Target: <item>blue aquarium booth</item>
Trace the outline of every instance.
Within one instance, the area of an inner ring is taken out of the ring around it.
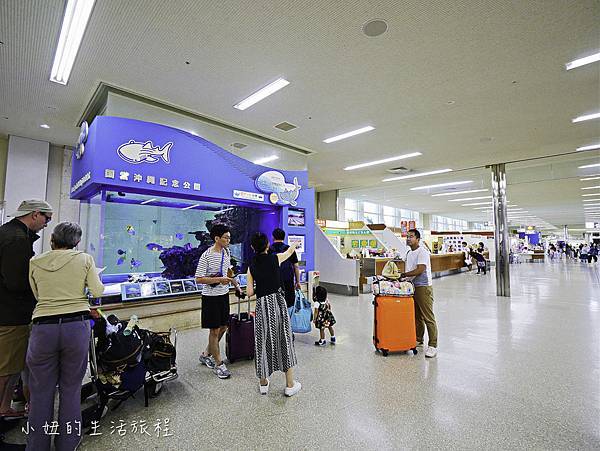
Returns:
[[[155,308],[162,303],[185,302],[188,310],[197,312],[200,287],[195,284],[194,275],[199,255],[212,244],[209,234],[210,227],[217,223],[227,224],[231,229],[231,251],[232,261],[243,285],[248,262],[254,256],[248,240],[253,232],[262,231],[270,237],[273,229],[279,227],[286,231],[286,240],[299,242],[298,256],[303,280],[314,267],[314,190],[309,188],[307,171],[280,171],[257,165],[232,154],[201,137],[167,126],[119,117],[97,116],[89,127],[84,123],[73,155],[72,168],[71,198],[81,200],[80,221],[84,234],[79,248],[92,255],[98,267],[103,269],[102,280],[106,287],[105,296],[97,302],[125,308],[135,303],[138,316],[142,307],[151,316],[153,310],[159,315],[165,315],[164,308]]]

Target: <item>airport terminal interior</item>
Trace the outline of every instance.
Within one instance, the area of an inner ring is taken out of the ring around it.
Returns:
[[[0,2],[0,450],[151,449],[600,449],[600,1],[595,0],[497,1],[353,1],[212,2],[184,0],[7,0]]]

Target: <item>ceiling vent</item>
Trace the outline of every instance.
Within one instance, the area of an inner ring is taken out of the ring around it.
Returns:
[[[238,142],[236,142],[231,144],[232,147],[239,150],[246,148],[247,146],[246,144]]]
[[[403,166],[398,166],[400,167],[391,168],[387,169],[387,172],[389,172],[393,174],[405,174],[411,172],[411,170]]]
[[[287,132],[297,128],[297,126],[285,121],[275,125],[274,128],[276,128],[285,132]]]

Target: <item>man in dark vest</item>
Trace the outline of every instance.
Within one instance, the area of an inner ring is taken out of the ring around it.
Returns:
[[[34,256],[33,245],[40,236],[36,234],[47,226],[52,217],[53,209],[46,201],[33,199],[22,202],[16,212],[9,216],[14,218],[0,227],[0,417],[22,416],[23,412],[16,412],[11,409],[12,392],[24,367],[29,335],[29,327],[36,302],[29,283],[29,260]]]

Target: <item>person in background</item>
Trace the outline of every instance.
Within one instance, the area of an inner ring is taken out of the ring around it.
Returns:
[[[320,339],[314,343],[317,346],[326,346],[325,333],[325,328],[328,328],[330,335],[330,342],[333,346],[337,343],[333,326],[336,322],[335,318],[332,312],[327,290],[322,286],[316,286],[313,293],[314,309],[314,322],[315,326],[320,332]]]
[[[36,301],[28,279],[29,261],[34,255],[33,243],[40,238],[37,233],[47,226],[52,217],[53,211],[52,206],[45,201],[33,199],[23,201],[16,212],[11,215],[13,219],[0,227],[0,417],[23,417],[24,411],[16,412],[11,407],[13,390],[19,379],[19,374],[24,370],[29,334],[30,324]]]
[[[58,433],[55,437],[56,450],[75,450],[82,438],[81,429],[75,426],[81,423],[81,385],[87,369],[90,332],[88,292],[94,297],[99,297],[105,292],[92,256],[75,249],[81,239],[82,231],[78,223],[62,222],[55,227],[51,239],[51,250],[31,259],[29,273],[29,280],[34,295],[38,302],[33,313],[33,324],[27,352],[27,364],[30,372],[29,379],[31,394],[29,422],[31,428],[28,438],[27,449],[33,451],[50,450],[52,434],[44,433],[44,424],[51,424],[54,416],[54,403],[57,386],[59,394]],[[67,425],[72,427],[70,432]]]
[[[295,290],[301,288],[300,278],[299,263],[296,252],[293,252],[291,256],[280,265],[280,279],[286,302],[288,308],[293,307],[295,300]],[[285,235],[285,231],[280,228],[277,228],[272,231],[273,243],[269,249],[269,253],[274,254],[284,253],[290,246],[284,243]]]
[[[286,387],[284,391],[285,396],[292,397],[301,390],[301,384],[293,378],[293,367],[298,363],[292,339],[292,334],[286,302],[281,290],[280,273],[280,265],[294,253],[298,243],[293,243],[284,253],[274,254],[268,254],[269,242],[267,236],[260,232],[256,232],[251,239],[251,245],[256,254],[252,259],[247,272],[247,292],[248,296],[256,295],[255,338],[255,361],[256,373],[259,380],[259,392],[267,395],[270,383],[268,378],[276,371],[284,372],[286,377]]]
[[[436,357],[437,353],[437,347],[438,331],[433,309],[434,300],[433,295],[430,254],[426,247],[420,245],[420,240],[421,236],[419,231],[415,229],[409,229],[407,237],[407,244],[410,248],[406,257],[405,268],[406,272],[401,274],[400,279],[407,278],[411,279],[415,287],[414,299],[415,307],[415,318],[417,341],[417,346],[423,346],[425,326],[426,326],[429,338],[428,347],[425,353],[425,357],[430,358]]]
[[[470,253],[470,249],[465,241],[462,244],[463,249],[464,261],[464,266],[467,266],[469,273],[472,269],[472,259]]]
[[[477,251],[482,254],[485,250],[485,246],[483,242],[479,242]]]
[[[230,311],[229,297],[230,283],[234,285],[237,292],[241,293],[237,279],[228,276],[231,269],[229,246],[231,238],[229,226],[217,224],[210,229],[210,236],[214,241],[214,245],[205,251],[199,260],[195,276],[198,283],[203,284],[202,292],[201,321],[202,328],[210,329],[207,348],[201,354],[198,360],[214,371],[218,378],[223,379],[231,378],[231,373],[227,368],[221,357],[219,343],[227,329]]]
[[[477,264],[478,271],[477,274],[480,274],[482,269],[485,276],[487,272],[487,266],[485,257],[480,252],[473,250],[470,254],[472,258],[476,260]]]
[[[598,248],[596,244],[592,243],[590,246],[590,249],[588,253],[588,263],[592,263],[592,259],[593,260],[595,264],[598,260]]]
[[[580,257],[581,261],[586,262],[588,262],[588,255],[590,251],[590,246],[586,243],[587,244],[582,244],[580,247]]]

